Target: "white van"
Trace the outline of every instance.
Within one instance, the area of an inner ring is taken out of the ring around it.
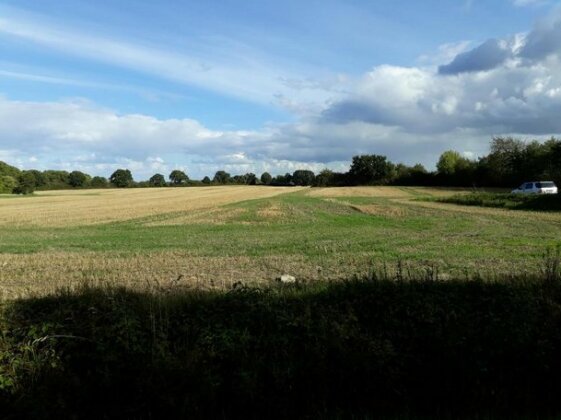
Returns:
[[[535,181],[533,182],[528,182],[524,183],[516,189],[512,190],[513,194],[525,193],[526,194],[558,194],[558,189],[554,182],[550,181]]]

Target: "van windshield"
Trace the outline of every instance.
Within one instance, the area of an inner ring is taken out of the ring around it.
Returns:
[[[552,182],[540,182],[536,184],[537,188],[548,188],[555,187],[555,184]]]

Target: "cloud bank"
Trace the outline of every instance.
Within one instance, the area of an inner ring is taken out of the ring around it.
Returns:
[[[30,102],[0,98],[0,158],[27,167],[79,168],[94,174],[108,175],[115,167],[129,167],[138,178],[146,178],[155,172],[165,172],[179,166],[195,178],[210,175],[220,168],[236,173],[269,171],[277,174],[303,167],[318,171],[325,166],[344,171],[352,155],[363,153],[385,153],[391,160],[412,163],[420,162],[432,168],[440,152],[452,148],[471,156],[486,154],[490,138],[495,135],[514,135],[526,138],[544,138],[561,133],[561,16],[557,12],[540,22],[529,32],[486,41],[466,52],[464,42],[458,53],[446,63],[428,67],[378,66],[360,76],[339,76],[327,82],[309,77],[284,77],[277,79],[272,87],[260,79],[254,84],[247,78],[229,78],[223,89],[245,92],[293,111],[296,122],[284,124],[270,124],[255,130],[213,130],[192,119],[159,119],[148,115],[124,114],[81,100],[61,102]],[[127,48],[128,58],[138,58]]]

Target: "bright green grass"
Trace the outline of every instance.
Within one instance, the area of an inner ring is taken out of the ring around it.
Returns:
[[[455,271],[499,270],[516,268],[539,267],[545,249],[561,242],[561,218],[534,222],[530,212],[528,217],[511,217],[507,214],[455,212],[442,208],[428,208],[387,198],[347,197],[330,200],[308,196],[305,191],[264,199],[247,201],[226,206],[222,210],[233,215],[222,224],[191,224],[150,226],[146,224],[176,218],[178,213],[102,225],[64,228],[20,228],[3,227],[0,236],[0,253],[27,253],[55,251],[116,253],[122,255],[178,250],[196,256],[280,256],[303,255],[312,263],[332,256],[344,264],[352,264],[355,257],[368,257],[377,262],[393,264],[399,259],[421,264],[430,263]],[[401,212],[396,216],[363,214],[349,205],[375,204],[385,208],[398,207]],[[272,205],[282,209],[282,215],[275,218],[261,217],[259,211]],[[246,210],[240,214],[239,208]]]

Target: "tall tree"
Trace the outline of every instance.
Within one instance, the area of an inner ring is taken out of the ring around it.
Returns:
[[[267,185],[271,183],[272,179],[271,173],[265,172],[261,175],[260,179],[262,183]]]
[[[149,180],[149,185],[153,186],[154,187],[163,187],[167,184],[166,183],[164,175],[157,173],[156,172]]]
[[[222,170],[215,172],[215,174],[213,180],[213,182],[221,184],[227,184],[230,180],[230,174]]]
[[[104,177],[98,176],[94,176],[96,177],[93,177],[90,183],[91,187],[96,188],[106,188],[108,185],[108,180]]]
[[[110,182],[116,187],[120,188],[124,188],[132,186],[133,182],[133,178],[130,170],[126,169],[117,169],[109,178]]]
[[[393,168],[393,164],[387,161],[386,156],[378,155],[362,155],[358,156],[354,156],[352,162],[349,174],[351,181],[355,184],[376,184],[381,183],[387,179]]]
[[[292,177],[292,181],[296,185],[304,186],[308,186],[313,185],[315,179],[315,175],[313,171],[307,170],[297,170],[293,173]]]
[[[35,174],[30,171],[22,171],[18,178],[18,185],[13,189],[14,193],[19,194],[30,194],[34,192],[36,188],[36,181]]]
[[[182,171],[178,169],[174,170],[170,173],[169,178],[172,183],[176,185],[179,185],[184,183],[188,181],[189,180],[188,176]]]
[[[14,189],[16,188],[18,184],[17,180],[13,177],[8,175],[0,175],[0,194],[8,194],[13,193]]]
[[[73,171],[69,174],[68,179],[68,184],[72,186],[73,187],[82,187],[86,185],[89,180],[89,176],[86,174],[80,171]]]

